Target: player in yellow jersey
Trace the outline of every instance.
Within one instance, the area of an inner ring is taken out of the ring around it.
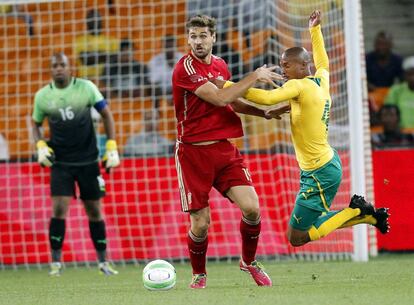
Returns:
[[[291,217],[288,230],[288,240],[294,246],[300,246],[323,237],[335,230],[361,223],[367,223],[375,226],[383,233],[387,233],[389,229],[388,216],[388,209],[384,208],[376,209],[361,196],[354,195],[351,199],[349,207],[339,211],[330,211],[331,204],[336,194],[342,178],[342,166],[338,154],[328,143],[328,131],[329,115],[332,102],[329,91],[329,61],[325,48],[320,23],[322,14],[318,11],[314,11],[309,17],[309,28],[312,40],[313,54],[316,70],[315,75],[311,75],[310,66],[312,59],[307,50],[301,47],[288,48],[282,55],[280,63],[286,83],[282,87],[272,90],[266,90],[250,88],[243,97],[253,102],[262,105],[273,105],[287,100],[291,108],[290,115],[293,144],[301,171],[300,182],[300,188]],[[280,111],[268,112],[269,117],[279,117]],[[230,86],[232,82],[226,82],[225,87]]]

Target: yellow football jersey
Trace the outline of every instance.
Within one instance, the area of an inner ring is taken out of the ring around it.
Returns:
[[[99,77],[102,75],[104,68],[104,64],[87,65],[83,65],[80,59],[80,54],[83,52],[101,52],[109,54],[116,54],[119,50],[119,45],[120,43],[118,39],[110,37],[103,35],[97,35],[85,34],[87,35],[80,36],[75,39],[74,46],[74,52],[77,60],[78,66],[78,76],[84,78],[93,78]]]
[[[282,87],[272,90],[265,90],[253,88],[249,89],[244,97],[253,102],[264,105],[273,105],[285,101],[289,101],[291,108],[290,118],[292,134],[292,138],[298,162],[301,169],[306,171],[318,169],[328,162],[333,156],[333,151],[328,142],[328,130],[329,116],[331,105],[331,99],[329,91],[329,62],[324,43],[320,25],[310,28],[315,66],[317,70],[314,76],[309,76],[302,79],[293,79],[286,82]]]

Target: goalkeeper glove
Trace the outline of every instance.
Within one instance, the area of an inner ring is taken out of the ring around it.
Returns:
[[[36,143],[37,151],[37,159],[38,163],[42,166],[50,167],[52,166],[54,161],[55,161],[55,156],[52,148],[50,148],[44,140],[40,140]]]
[[[120,164],[120,160],[119,155],[117,149],[117,145],[115,140],[107,140],[106,145],[106,151],[103,157],[102,162],[103,160],[103,165],[106,169],[107,172],[109,172],[110,168],[116,167]]]

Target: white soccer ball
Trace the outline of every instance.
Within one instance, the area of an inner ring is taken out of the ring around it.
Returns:
[[[174,287],[176,283],[176,272],[174,266],[168,262],[164,260],[154,260],[146,265],[143,271],[143,284],[146,289],[155,291],[158,290],[168,290]]]

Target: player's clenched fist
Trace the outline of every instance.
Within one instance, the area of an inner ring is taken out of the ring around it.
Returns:
[[[50,167],[52,166],[55,159],[55,156],[52,148],[50,148],[44,140],[40,140],[36,143],[37,151],[37,160],[39,164],[43,166]]]
[[[311,28],[316,26],[320,24],[321,22],[321,12],[317,10],[313,11],[309,18],[309,27]]]
[[[102,160],[105,168],[108,170],[111,168],[116,167],[120,164],[120,160],[119,155],[117,149],[117,145],[115,140],[108,140],[106,143],[106,151]]]

